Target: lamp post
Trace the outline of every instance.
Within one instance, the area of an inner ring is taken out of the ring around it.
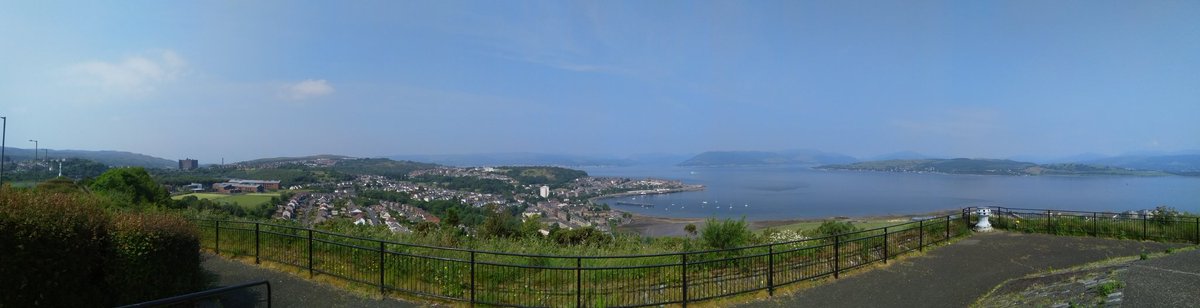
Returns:
[[[6,117],[0,117],[3,121],[3,131],[0,135],[0,186],[4,185],[3,184],[3,175],[5,160],[4,152],[6,139],[6,124],[7,120]]]
[[[35,143],[35,149],[34,153],[35,155],[34,159],[35,163],[37,161],[38,153],[38,140],[35,140],[31,139],[28,141]]]

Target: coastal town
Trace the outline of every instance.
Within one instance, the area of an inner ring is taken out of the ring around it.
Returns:
[[[430,211],[431,204],[455,204],[467,207],[513,213],[522,221],[536,220],[548,228],[576,229],[588,227],[610,233],[613,228],[631,222],[632,215],[615,209],[596,200],[619,196],[657,194],[702,190],[703,185],[690,185],[674,180],[648,178],[600,177],[583,176],[554,183],[530,183],[510,176],[512,168],[519,168],[543,172],[542,167],[438,167],[416,169],[400,177],[366,174],[355,176],[351,179],[298,184],[272,180],[231,179],[210,185],[194,183],[177,189],[181,193],[255,194],[288,191],[287,198],[274,205],[271,218],[293,221],[306,225],[345,221],[362,226],[383,226],[395,233],[412,232],[414,226],[421,223],[442,223],[445,218]],[[275,161],[233,168],[277,168],[288,165],[326,167],[355,159],[319,159]],[[459,188],[447,183],[467,182]]]

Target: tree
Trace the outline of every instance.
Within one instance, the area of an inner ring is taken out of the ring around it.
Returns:
[[[701,233],[702,238],[707,245],[716,249],[727,249],[741,246],[749,242],[753,236],[744,218],[736,221],[730,219],[718,220],[714,218],[709,218],[706,223]]]
[[[97,193],[108,197],[117,202],[127,205],[164,205],[170,200],[167,191],[153,180],[147,171],[141,167],[112,168],[102,174],[90,184],[91,190]]]
[[[684,229],[689,235],[694,236],[698,233],[697,228],[694,224],[688,223],[684,228]]]

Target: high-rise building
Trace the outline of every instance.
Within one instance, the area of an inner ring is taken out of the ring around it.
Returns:
[[[544,198],[548,197],[550,193],[550,188],[547,186],[541,186],[540,188],[539,195]]]
[[[180,170],[193,170],[197,168],[198,168],[198,161],[193,159],[187,158],[189,159],[183,159],[178,161],[178,165]]]

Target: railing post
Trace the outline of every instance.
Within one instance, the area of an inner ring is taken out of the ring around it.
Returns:
[[[769,252],[768,253],[768,273],[767,277],[768,289],[768,295],[773,297],[774,288],[773,275],[774,271],[773,252],[773,244],[769,244],[768,247]]]
[[[384,269],[385,265],[385,244],[383,241],[379,241],[379,286],[382,297],[386,295],[385,283],[384,285],[385,271]]]
[[[475,280],[475,270],[476,266],[475,259],[475,252],[473,249],[470,253],[470,285],[471,289],[470,294],[470,302],[473,307],[475,303],[476,294],[475,296],[476,289]]]
[[[256,264],[260,264],[260,223],[255,222],[255,262]]]
[[[688,269],[687,252],[681,254],[681,263],[683,275],[682,278],[682,306],[686,308],[688,301]]]
[[[946,222],[945,224],[946,226],[945,231],[945,235],[944,240],[948,241],[950,237],[950,216],[948,215],[944,218],[946,218]]]
[[[220,234],[219,229],[220,231],[220,221],[218,220],[214,220],[214,224],[215,224],[214,228],[215,232],[214,247],[215,252],[218,256],[220,253],[219,244]]]
[[[1047,227],[1046,233],[1049,234],[1053,234],[1052,231],[1052,221],[1051,211],[1047,209],[1046,213],[1047,221],[1046,227]]]
[[[1093,212],[1093,216],[1092,225],[1093,226],[1092,231],[1092,236],[1094,237],[1098,237],[1098,214],[1095,212]]]
[[[835,258],[834,259],[834,278],[837,279],[839,278],[840,268],[840,235],[834,235],[835,240],[834,245]]]
[[[1141,215],[1142,219],[1142,239],[1143,241],[1147,239],[1147,217],[1146,213]]]
[[[884,241],[883,246],[883,260],[884,264],[887,264],[889,256],[888,241],[888,227],[884,227],[884,232],[883,237]]]
[[[313,234],[312,229],[307,229],[308,237],[308,267],[310,279],[314,276],[313,257],[314,252],[313,249]]]
[[[919,223],[919,251],[923,252],[924,244],[924,229],[923,224],[924,220],[920,220]]]
[[[581,269],[581,257],[576,257],[576,299],[577,302],[576,307],[582,307],[582,298]]]

